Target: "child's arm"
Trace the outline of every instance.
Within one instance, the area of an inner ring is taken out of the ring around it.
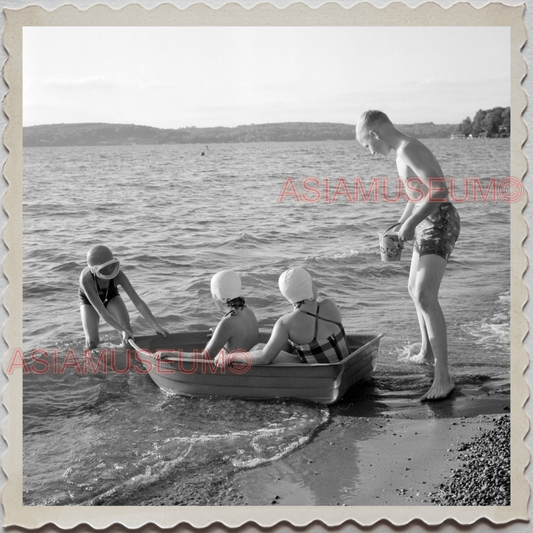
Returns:
[[[289,338],[288,331],[280,318],[274,326],[270,339],[262,350],[255,350],[250,353],[252,360],[252,365],[267,365],[271,363],[286,346]],[[228,358],[218,354],[215,360],[218,367],[226,366],[229,363]]]
[[[263,349],[251,352],[252,360],[254,365],[264,365],[271,364],[281,351],[285,348],[287,348],[289,337],[288,330],[282,319],[279,319],[275,325],[269,340]]]
[[[233,335],[232,329],[228,320],[222,319],[217,326],[209,342],[205,348],[208,353],[210,358],[212,359],[216,357]]]
[[[122,270],[121,270],[116,278],[116,283],[121,285],[139,312],[149,323],[156,332],[166,337],[169,332],[160,326],[147,305],[139,296]]]
[[[438,205],[447,199],[448,191],[446,181],[438,164],[433,155],[422,143],[416,143],[407,143],[398,154],[402,161],[414,174],[422,183],[427,188],[427,192],[422,199],[418,202],[419,206],[418,209],[414,210],[415,203],[410,202],[412,206],[408,216],[404,219],[405,211],[400,220],[404,223],[399,232],[399,237],[403,240],[413,240],[415,229],[418,224],[437,209]]]
[[[408,201],[404,210],[399,220],[398,219],[398,223],[402,223],[406,221],[410,216],[412,213],[414,209],[415,205],[412,201]]]

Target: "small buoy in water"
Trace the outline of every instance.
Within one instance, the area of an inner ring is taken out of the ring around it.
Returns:
[[[205,152],[203,151],[202,150],[201,156],[205,156]]]

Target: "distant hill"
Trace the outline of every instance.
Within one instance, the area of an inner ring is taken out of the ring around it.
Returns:
[[[141,144],[145,145],[162,144],[185,144],[198,143],[203,144],[226,143],[345,140],[355,140],[354,125],[334,123],[289,122],[287,123],[259,124],[246,125],[229,128],[225,127],[198,128],[194,127],[175,129],[162,129],[145,126],[97,123],[62,124],[31,126],[23,128],[23,143],[25,147],[66,146],[124,145]],[[436,125],[431,122],[418,124],[397,126],[401,131],[419,138],[436,138],[449,137],[457,129],[458,125]]]

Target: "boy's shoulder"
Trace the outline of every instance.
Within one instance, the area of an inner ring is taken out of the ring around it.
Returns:
[[[431,158],[432,154],[431,150],[419,140],[412,137],[410,137],[397,148],[397,160],[403,161],[404,163],[409,165],[411,161],[420,160],[426,160],[428,157]]]
[[[399,147],[397,151],[398,154],[403,153],[408,153],[412,151],[418,151],[422,149],[427,149],[427,147],[419,140],[413,137],[408,136],[403,143]]]

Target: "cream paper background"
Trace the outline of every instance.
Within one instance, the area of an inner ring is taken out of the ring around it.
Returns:
[[[422,2],[387,2],[375,0],[371,3],[346,2],[333,4],[311,3],[312,9],[303,4],[290,2],[260,5],[251,11],[235,3],[211,2],[213,10],[199,3],[182,12],[174,7],[184,8],[193,3],[143,1],[117,12],[101,4],[97,8],[83,11],[99,3],[79,0],[57,11],[46,12],[60,6],[60,2],[38,0],[31,8],[19,10],[32,2],[1,1],[0,6],[17,10],[9,12],[4,44],[13,59],[3,70],[10,89],[4,102],[5,120],[4,142],[10,153],[3,171],[10,185],[3,183],[5,194],[3,204],[10,218],[3,237],[10,251],[2,266],[10,284],[3,278],[4,304],[10,314],[4,329],[4,336],[11,349],[22,346],[22,180],[21,25],[123,25],[160,25],[173,24],[208,25],[240,23],[248,25],[271,23],[298,25],[304,20],[310,25],[326,25],[345,24],[349,18],[355,24],[380,26],[420,24],[437,25],[512,25],[512,176],[523,177],[528,166],[520,146],[526,141],[526,128],[519,116],[528,101],[519,83],[526,73],[526,65],[519,51],[527,36],[520,2],[493,3],[481,11],[477,9],[489,3],[473,0],[469,3],[439,2],[443,6],[455,6],[450,10],[443,10],[434,2],[426,3],[414,11],[405,4],[418,5]],[[85,522],[98,529],[117,523],[133,529],[152,522],[166,529],[182,522],[203,528],[216,521],[233,528],[250,521],[267,527],[282,522],[315,529],[320,521],[329,526],[345,525],[353,530],[354,524],[371,525],[383,519],[396,524],[410,524],[407,530],[425,529],[422,523],[438,524],[451,518],[462,524],[470,524],[483,517],[497,524],[508,523],[511,531],[530,531],[531,524],[512,522],[517,519],[528,520],[529,486],[521,473],[530,459],[523,440],[530,423],[522,407],[530,393],[522,377],[529,357],[521,341],[528,330],[522,310],[529,294],[521,278],[528,262],[521,245],[528,232],[521,212],[527,203],[525,198],[512,206],[512,265],[511,282],[512,308],[512,432],[513,444],[512,505],[508,507],[339,507],[211,507],[22,507],[21,404],[21,375],[12,375],[3,398],[10,414],[2,430],[8,444],[3,463],[8,480],[3,492],[4,524],[34,529],[50,522],[62,528],[70,528]],[[484,519],[468,530],[493,529]],[[128,2],[107,2],[116,10]],[[383,523],[370,530],[388,531]],[[260,2],[242,2],[245,7],[257,6]],[[280,12],[275,6],[290,8]],[[9,355],[8,347],[4,345],[3,353]],[[345,8],[355,5],[355,9],[346,12]],[[526,218],[532,220],[529,206]],[[385,11],[375,8],[390,5]],[[449,523],[437,531],[450,527]]]

